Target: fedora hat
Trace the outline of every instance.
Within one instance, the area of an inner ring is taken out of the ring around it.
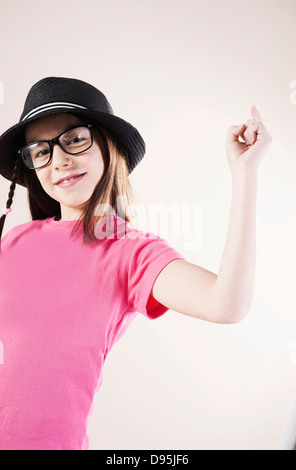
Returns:
[[[71,113],[89,119],[91,123],[99,125],[110,131],[116,141],[125,151],[129,172],[130,174],[145,155],[145,142],[135,127],[128,122],[119,117],[114,115],[112,108],[104,94],[93,86],[81,80],[61,77],[46,77],[34,84],[29,91],[27,96],[22,114],[18,123],[11,127],[0,136],[0,174],[5,178],[11,181],[18,150],[26,144],[24,131],[27,124],[42,117],[58,113]],[[26,187],[21,171],[16,183]]]

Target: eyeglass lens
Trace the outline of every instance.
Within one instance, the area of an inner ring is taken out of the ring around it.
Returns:
[[[66,132],[60,136],[59,143],[63,150],[70,154],[78,154],[88,149],[91,145],[91,134],[89,128],[85,127],[77,127]],[[28,166],[33,169],[45,166],[49,162],[51,155],[51,151],[49,143],[44,141],[37,141],[27,146],[23,151],[23,158]]]

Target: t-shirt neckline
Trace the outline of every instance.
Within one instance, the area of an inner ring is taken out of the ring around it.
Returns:
[[[53,216],[53,217],[45,219],[45,223],[50,226],[55,227],[65,227],[75,225],[73,224],[77,223],[77,220],[65,220],[67,221],[61,220],[55,220],[55,216]]]

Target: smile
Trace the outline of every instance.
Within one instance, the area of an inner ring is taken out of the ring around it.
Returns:
[[[70,179],[65,179],[56,185],[62,188],[66,188],[72,186],[76,184],[83,179],[86,173],[69,178]]]

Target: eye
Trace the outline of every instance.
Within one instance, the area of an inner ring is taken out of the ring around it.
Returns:
[[[68,144],[73,144],[81,142],[84,140],[85,140],[83,136],[82,135],[78,135],[72,138],[68,141]]]
[[[50,150],[45,149],[40,151],[33,157],[37,158],[39,157],[43,157],[47,155],[48,155],[49,151]]]
[[[40,148],[41,147],[37,148],[33,148],[30,150],[31,158],[36,159],[46,158],[50,153],[50,149],[47,147]]]

